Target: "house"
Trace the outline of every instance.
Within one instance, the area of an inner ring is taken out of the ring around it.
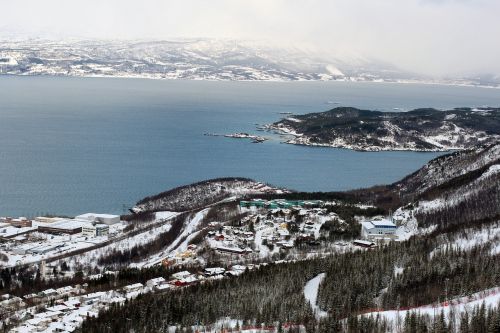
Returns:
[[[376,245],[375,244],[375,243],[370,241],[360,240],[355,240],[354,239],[353,244],[360,247],[370,248]]]
[[[220,246],[216,248],[217,251],[225,253],[239,254],[239,255],[248,253],[247,252],[247,251],[238,247],[226,247]]]
[[[24,299],[30,301],[28,300],[33,300],[37,298],[38,297],[40,297],[36,294],[32,293],[30,294],[24,295],[23,297]]]
[[[134,284],[125,286],[124,288],[123,286],[123,290],[128,293],[133,292],[139,291],[143,289],[144,285],[140,283],[136,283]]]
[[[93,304],[96,301],[101,299],[106,295],[105,292],[94,292],[96,293],[92,293],[85,295],[84,294],[81,298],[81,303],[89,304]]]
[[[182,271],[180,272],[179,272],[172,274],[172,278],[175,279],[183,279],[191,275],[191,273],[187,271]]]
[[[121,304],[125,303],[126,299],[125,297],[117,296],[103,301],[103,303],[108,304]]]
[[[225,270],[224,268],[219,267],[215,267],[213,268],[205,268],[203,273],[204,273],[205,276],[213,276],[220,275],[224,274]]]
[[[25,306],[26,305],[22,300],[21,298],[17,297],[11,297],[0,302],[0,309],[18,309]]]
[[[161,292],[167,290],[171,289],[172,287],[173,286],[167,283],[163,283],[165,284],[161,284],[154,287],[155,291]]]
[[[66,306],[71,309],[75,308],[79,308],[81,304],[80,300],[73,298],[72,298],[62,303],[62,304]]]
[[[39,295],[39,296],[44,297],[54,297],[58,295],[57,291],[54,289],[51,288],[40,292]]]
[[[239,265],[235,265],[231,267],[231,269],[225,272],[225,275],[230,276],[238,276],[245,272],[246,268],[245,266]]]
[[[59,295],[63,296],[68,295],[76,291],[75,290],[72,286],[65,286],[67,287],[63,287],[56,289],[56,291]]]
[[[392,221],[384,219],[377,219],[379,220],[374,220],[367,222],[361,222],[361,236],[366,239],[389,238],[394,238],[397,227]]]
[[[146,283],[147,287],[152,288],[157,286],[165,282],[165,279],[163,277],[159,277],[147,281]]]
[[[177,280],[173,283],[177,286],[186,286],[192,284],[196,282],[198,282],[198,278],[193,275],[191,275],[183,279]]]
[[[63,312],[67,312],[71,310],[71,308],[65,305],[54,305],[56,306],[48,307],[45,309],[48,311],[53,312],[57,311],[63,313]]]

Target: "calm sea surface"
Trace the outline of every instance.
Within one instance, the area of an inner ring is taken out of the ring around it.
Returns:
[[[281,83],[255,82],[161,81],[152,80],[44,77],[20,77],[0,76],[0,216],[36,215],[44,213],[75,214],[92,211],[120,213],[141,198],[174,187],[209,178],[225,176],[242,176],[298,190],[311,191],[344,190],[394,182],[438,155],[434,153],[397,152],[366,153],[340,149],[303,147],[280,144],[277,139],[254,145],[250,141],[204,136],[205,132],[228,133],[243,131],[255,133],[255,125],[280,120],[280,112],[306,113],[324,111],[339,105],[385,110],[431,107],[444,108],[463,106],[500,105],[500,90],[478,88],[370,83],[306,82]]]

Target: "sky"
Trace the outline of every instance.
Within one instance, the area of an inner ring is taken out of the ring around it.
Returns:
[[[90,0],[82,1],[60,0],[0,0],[0,35],[8,35],[15,32],[32,37],[40,36],[53,38],[72,37],[115,39],[157,39],[206,37],[211,38],[251,40],[274,46],[293,47],[326,57],[375,59],[395,65],[404,70],[441,77],[457,75],[486,74],[500,75],[500,0],[175,0]]]

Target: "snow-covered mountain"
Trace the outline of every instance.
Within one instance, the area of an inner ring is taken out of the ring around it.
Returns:
[[[311,80],[381,81],[394,82],[439,82],[425,77],[403,71],[391,65],[357,56],[320,57],[313,53],[300,50],[268,47],[255,42],[228,40],[199,39],[159,41],[124,41],[80,40],[74,39],[57,41],[41,39],[0,39],[0,74],[25,75],[97,76],[180,79],[233,80],[259,80],[282,81]],[[479,85],[480,84],[496,85],[495,81],[475,79],[450,79],[439,83]]]

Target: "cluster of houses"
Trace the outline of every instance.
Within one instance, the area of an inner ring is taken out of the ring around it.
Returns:
[[[164,277],[159,277],[148,280],[145,284],[139,283],[130,284],[118,289],[106,291],[87,293],[88,284],[64,287],[56,289],[47,289],[35,294],[24,295],[23,298],[7,295],[0,296],[0,308],[11,312],[10,319],[21,323],[10,332],[21,333],[44,332],[73,332],[79,327],[84,319],[88,317],[96,317],[100,310],[106,309],[112,304],[122,304],[128,299],[132,299],[143,293],[154,292],[162,292],[175,288],[183,287],[203,282],[207,280],[238,276],[246,271],[260,267],[256,265],[234,265],[229,268],[217,267],[209,267],[200,272],[194,273],[187,271],[182,271],[172,274],[168,282]],[[106,272],[103,274],[116,274],[116,272]],[[100,276],[90,276],[96,278]]]
[[[335,213],[327,213],[326,208],[320,208],[325,204],[321,201],[298,201],[276,200],[268,201],[256,199],[250,201],[240,201],[240,209],[247,214],[235,225],[221,225],[216,222],[209,224],[210,229],[205,240],[211,248],[221,254],[238,255],[256,254],[263,257],[270,253],[270,248],[277,250],[281,249],[286,250],[293,248],[299,242],[316,243],[319,236],[322,224],[329,219],[336,217]]]
[[[208,225],[213,229],[207,233],[207,240],[211,247],[220,253],[242,255],[248,254],[253,252],[252,247],[255,237],[255,233],[249,230],[247,226],[222,226],[215,222]]]

